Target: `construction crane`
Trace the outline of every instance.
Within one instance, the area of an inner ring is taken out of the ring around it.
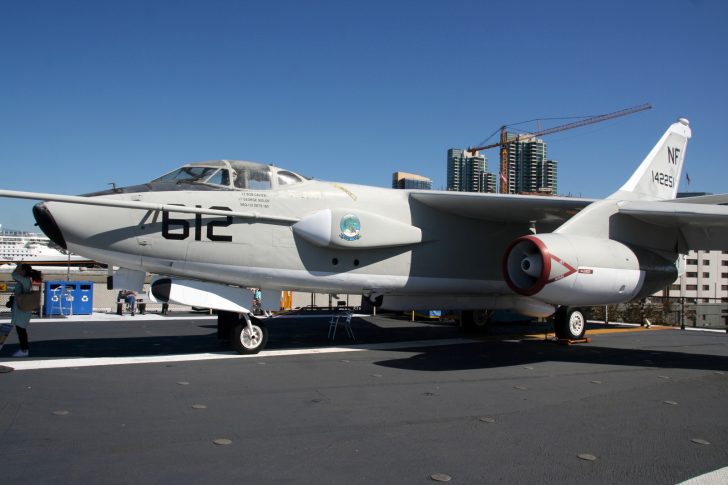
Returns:
[[[467,151],[474,155],[478,151],[496,147],[500,147],[500,170],[499,193],[509,193],[509,187],[508,161],[509,157],[509,145],[514,143],[526,141],[550,134],[584,126],[620,117],[651,109],[652,107],[648,102],[641,105],[609,113],[591,117],[574,122],[553,127],[541,130],[531,133],[520,134],[509,139],[508,134],[506,130],[509,125],[503,125],[500,130],[500,138],[499,142],[483,146],[468,148]]]

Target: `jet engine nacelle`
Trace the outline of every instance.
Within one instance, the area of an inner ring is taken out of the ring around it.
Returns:
[[[654,276],[649,287],[654,287],[656,278],[664,286],[675,280],[676,272],[672,273],[663,266],[650,263],[655,267],[659,267],[653,275],[641,265],[641,261],[632,249],[614,240],[571,235],[548,233],[550,234],[529,235],[516,239],[506,250],[503,261],[503,272],[505,281],[514,292],[556,305],[598,305],[625,302],[642,295],[646,276]]]

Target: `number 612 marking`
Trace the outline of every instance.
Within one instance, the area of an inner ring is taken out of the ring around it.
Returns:
[[[171,240],[186,240],[190,235],[190,222],[186,219],[181,219],[171,218],[168,211],[163,211],[162,220],[162,234],[163,238]],[[206,238],[211,241],[224,242],[232,242],[232,236],[215,234],[215,228],[224,227],[229,227],[232,223],[232,216],[226,216],[224,220],[217,219],[211,220],[204,225],[206,228]],[[203,226],[201,214],[195,214],[194,223],[194,240],[198,241],[202,241],[202,228]],[[229,207],[213,206],[209,209],[224,210],[231,211]],[[195,206],[199,208],[202,206]]]

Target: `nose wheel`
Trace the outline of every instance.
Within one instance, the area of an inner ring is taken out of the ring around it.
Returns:
[[[268,334],[267,328],[262,322],[246,313],[242,317],[241,322],[232,329],[231,342],[234,349],[241,354],[256,354],[264,348],[267,342]]]

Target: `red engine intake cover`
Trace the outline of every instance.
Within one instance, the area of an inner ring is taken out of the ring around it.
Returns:
[[[557,256],[553,255],[543,241],[534,235],[527,235],[514,240],[505,251],[502,263],[503,276],[505,281],[514,292],[525,296],[532,296],[540,292],[546,284],[560,280],[576,272],[576,268]]]

